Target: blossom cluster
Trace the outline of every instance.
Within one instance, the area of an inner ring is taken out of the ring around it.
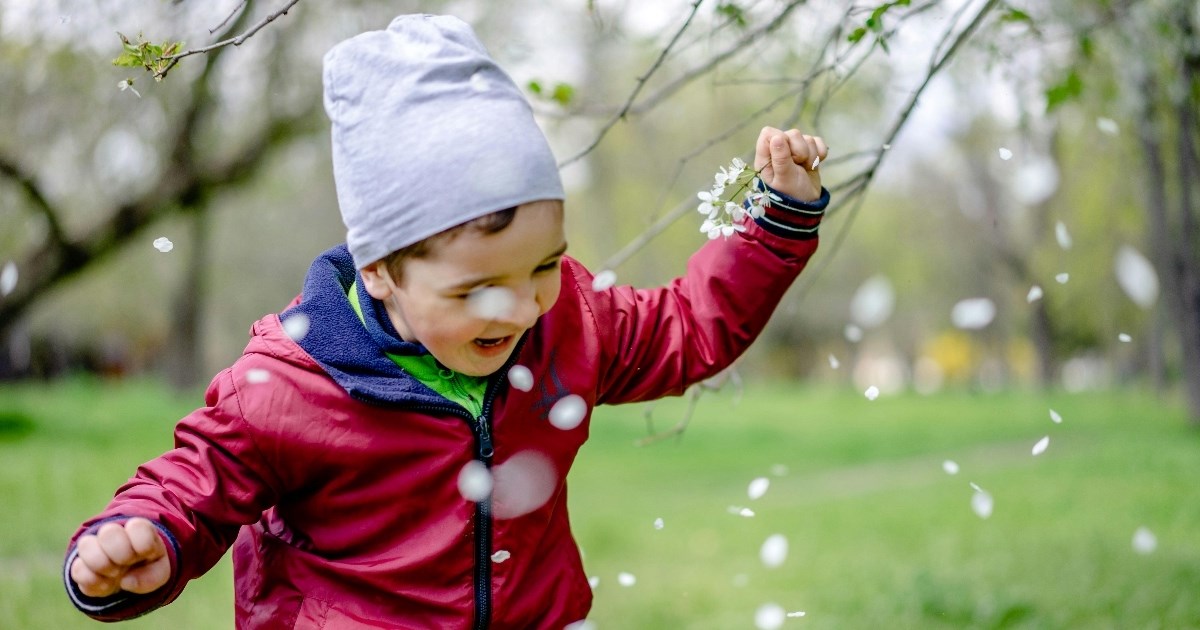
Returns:
[[[727,238],[735,233],[746,230],[745,221],[747,214],[752,218],[761,217],[764,212],[764,206],[769,204],[769,200],[761,190],[758,179],[758,171],[748,170],[745,161],[735,157],[729,166],[721,166],[714,176],[714,183],[709,191],[701,191],[696,195],[701,201],[696,210],[706,217],[699,230],[711,239],[721,236]]]

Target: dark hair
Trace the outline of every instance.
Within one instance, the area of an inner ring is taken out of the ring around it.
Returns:
[[[517,207],[511,207],[481,216],[458,225],[392,252],[382,259],[389,274],[394,282],[398,284],[402,281],[404,262],[411,258],[423,258],[429,254],[434,245],[454,238],[467,230],[486,235],[495,234],[507,228],[515,218]]]

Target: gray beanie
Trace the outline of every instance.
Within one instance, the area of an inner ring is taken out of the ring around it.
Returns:
[[[466,23],[449,16],[405,15],[394,19],[386,31],[369,31],[337,44],[324,57],[324,106],[331,121],[333,171],[340,209],[347,231],[347,245],[358,270],[394,251],[481,216],[532,201],[564,198],[556,161],[519,88],[492,60]]]

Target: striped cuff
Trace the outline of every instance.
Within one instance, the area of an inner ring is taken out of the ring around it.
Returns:
[[[72,545],[64,563],[63,578],[68,596],[77,609],[91,617],[103,621],[116,621],[136,617],[150,612],[163,604],[162,598],[164,593],[168,593],[178,574],[179,545],[173,534],[164,525],[152,520],[153,524],[167,543],[167,550],[173,572],[172,577],[165,586],[151,593],[141,595],[120,591],[108,597],[92,597],[84,595],[70,575],[71,566],[78,555],[76,543]],[[95,534],[102,525],[111,522],[125,522],[130,517],[122,516],[114,516],[96,522],[81,535]]]
[[[765,230],[778,236],[798,240],[817,239],[819,225],[830,200],[830,192],[822,186],[820,197],[812,202],[806,202],[776,191],[759,179],[757,189],[765,195],[764,214],[754,220]]]

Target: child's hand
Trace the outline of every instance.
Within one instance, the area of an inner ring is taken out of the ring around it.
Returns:
[[[84,595],[91,597],[105,597],[122,590],[139,594],[152,592],[168,582],[171,569],[165,546],[154,525],[148,519],[135,517],[124,523],[105,523],[95,534],[80,537],[76,547],[78,554],[70,569],[70,574]]]
[[[754,169],[761,171],[759,177],[774,190],[802,201],[814,201],[821,196],[821,188],[818,159],[824,161],[829,150],[821,137],[801,134],[798,130],[792,129],[785,132],[771,127],[764,127],[757,141],[754,163]]]

